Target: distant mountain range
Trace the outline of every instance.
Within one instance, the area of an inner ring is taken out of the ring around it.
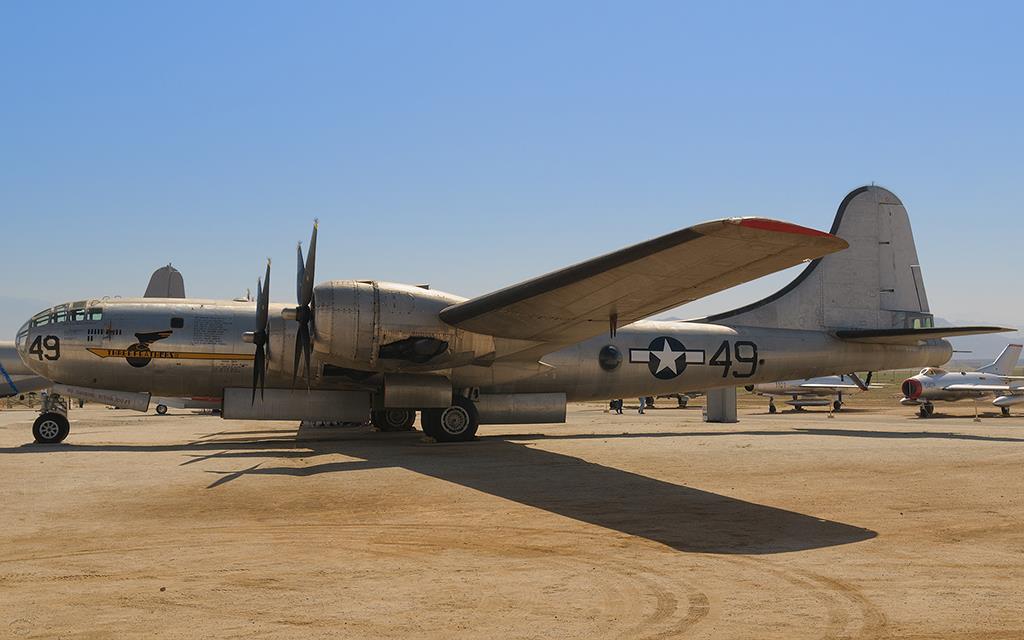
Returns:
[[[950,340],[957,352],[953,357],[953,361],[966,365],[981,366],[994,360],[1009,343],[1024,343],[1024,333],[1018,331],[1013,333],[1007,333],[987,334],[954,338]],[[983,325],[1006,326],[1018,328],[1024,327],[1024,322],[1008,323],[1003,323],[979,321],[960,321],[952,322],[936,316],[935,320],[936,326],[965,326]]]

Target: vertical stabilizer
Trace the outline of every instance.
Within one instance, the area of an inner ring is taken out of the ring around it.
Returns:
[[[840,205],[830,232],[849,242],[849,248],[811,262],[793,282],[772,296],[738,309],[704,318],[699,321],[730,325],[815,330],[864,329],[897,329],[933,326],[908,214],[902,203],[892,192],[878,186],[865,186],[852,191]]]
[[[1022,351],[1022,345],[1018,344],[1009,344],[995,361],[976,370],[979,372],[1007,376],[1011,375],[1017,363]]]
[[[180,272],[169,264],[168,265],[157,269],[152,275],[144,295],[147,298],[185,298],[185,292],[183,278]]]

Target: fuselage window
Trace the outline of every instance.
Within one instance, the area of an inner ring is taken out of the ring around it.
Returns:
[[[170,328],[182,328],[184,325],[184,319],[180,317],[172,317],[170,321]]]

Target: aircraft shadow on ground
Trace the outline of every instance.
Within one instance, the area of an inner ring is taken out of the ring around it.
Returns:
[[[799,428],[789,431],[704,431],[607,434],[526,434],[485,436],[473,444],[421,445],[419,433],[383,434],[331,429],[302,429],[297,435],[287,430],[212,433],[189,443],[161,445],[29,445],[0,450],[0,454],[91,451],[128,452],[191,452],[182,465],[218,460],[249,459],[257,463],[236,471],[208,471],[218,476],[208,488],[253,476],[280,475],[299,477],[375,468],[402,468],[566,517],[660,543],[680,551],[725,554],[768,554],[798,551],[859,542],[876,536],[875,531],[668,482],[530,446],[530,441],[584,439],[721,437],[726,436],[830,436],[884,438],[936,438],[1024,443],[1024,439],[952,433]],[[273,466],[276,461],[338,454],[358,459],[303,466]]]
[[[766,554],[798,551],[858,542],[876,537],[875,531],[668,482],[530,446],[529,441],[577,439],[750,436],[830,436],[884,438],[935,438],[1024,443],[1024,439],[943,432],[897,432],[868,430],[799,428],[789,431],[698,431],[608,434],[526,434],[485,436],[475,443],[444,445],[421,445],[419,433],[381,434],[332,429],[302,429],[297,435],[287,430],[212,433],[189,443],[161,445],[32,445],[0,449],[0,454],[91,451],[130,452],[192,452],[182,465],[215,460],[250,459],[257,463],[237,471],[209,471],[219,477],[208,486],[212,488],[250,476],[281,475],[300,477],[373,468],[402,468],[566,517],[664,544],[679,551],[727,554]],[[270,465],[285,459],[311,458],[335,453],[358,459],[299,467]]]
[[[325,441],[304,439],[299,440],[311,450],[257,451],[222,451],[201,459],[260,458],[264,461],[241,471],[214,472],[221,476],[210,488],[251,475],[285,475],[302,477],[360,469],[398,467],[583,522],[658,542],[680,551],[725,554],[767,554],[798,551],[858,542],[876,537],[875,531],[663,481],[514,442],[519,437],[486,437],[475,443],[448,445],[420,445],[418,434],[405,434],[400,438],[346,438]],[[319,455],[340,454],[360,459],[300,467],[268,466],[279,453],[284,457],[311,457]]]

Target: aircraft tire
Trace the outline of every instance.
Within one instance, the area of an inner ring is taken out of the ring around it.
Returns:
[[[382,410],[376,410],[371,413],[371,423],[378,429],[383,432],[407,431],[412,430],[416,417],[416,411],[409,409],[384,409]]]
[[[777,409],[776,405],[773,404],[775,403],[770,403],[768,409],[770,414],[775,414],[777,413]]]
[[[1005,407],[1001,407],[1001,412],[1002,416],[1006,417],[1010,417],[1010,407],[1009,407],[1003,406]]]
[[[166,414],[168,410],[167,406],[163,404],[158,404],[155,408],[156,413],[161,416]]]
[[[431,409],[423,410],[421,414],[421,422],[424,433],[439,442],[453,442],[470,441],[474,439],[479,425],[479,417],[474,403],[466,398],[456,397],[452,406],[442,409]]]
[[[841,409],[843,405],[843,403],[837,400],[833,402],[833,410],[838,413]]]
[[[54,444],[62,442],[69,434],[70,430],[69,420],[64,415],[54,412],[46,412],[37,417],[33,424],[32,431],[35,442],[42,444]]]

